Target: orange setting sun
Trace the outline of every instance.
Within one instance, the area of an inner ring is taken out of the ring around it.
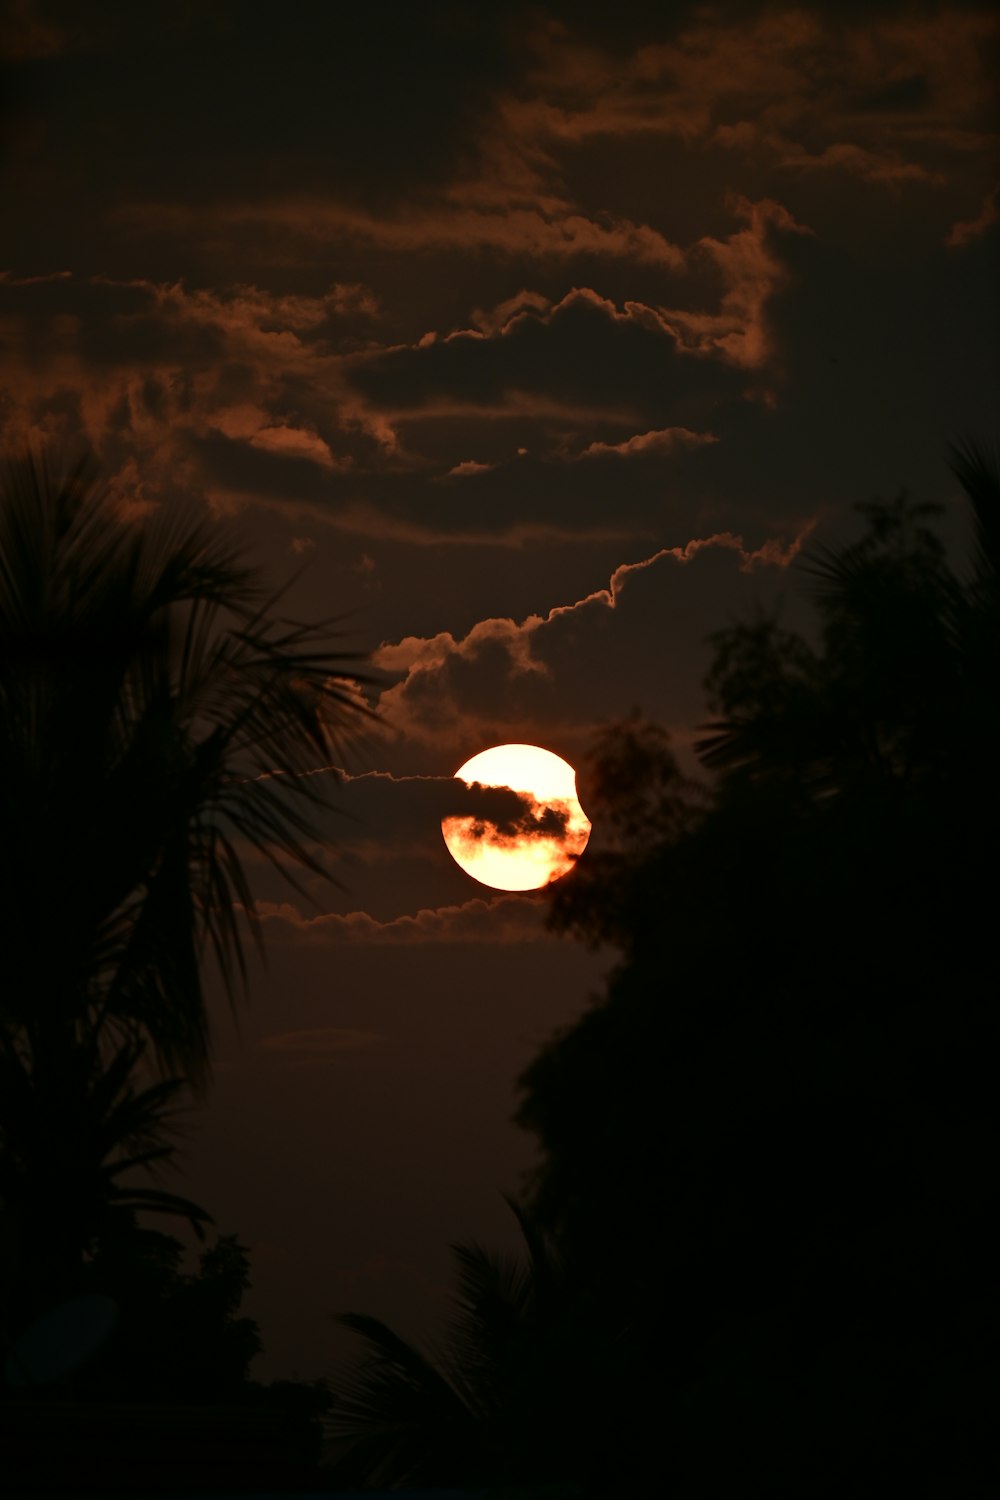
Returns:
[[[484,818],[469,815],[444,817],[441,827],[448,850],[460,867],[481,883],[503,891],[524,891],[541,887],[567,873],[588,842],[591,825],[578,800],[574,767],[554,753],[531,744],[505,744],[483,751],[464,763],[454,775],[469,785],[511,789],[524,800],[524,812],[510,828],[502,828]]]

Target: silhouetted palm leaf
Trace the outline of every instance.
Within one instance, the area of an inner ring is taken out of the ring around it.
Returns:
[[[336,1466],[337,1482],[373,1486],[498,1484],[558,1477],[566,1460],[561,1408],[572,1382],[561,1273],[549,1247],[518,1205],[508,1198],[527,1242],[529,1259],[498,1255],[477,1245],[453,1245],[456,1273],[454,1310],[438,1347],[427,1354],[406,1342],[379,1320],[352,1313],[339,1319],[363,1338],[366,1347],[362,1358],[335,1385],[330,1431],[345,1449]]]
[[[973,510],[977,582],[989,580],[994,591],[1000,578],[1000,456],[995,445],[991,454],[971,439],[954,443],[951,449],[951,467],[966,493]]]
[[[869,524],[858,542],[837,548],[816,547],[799,564],[814,582],[822,625],[821,646],[817,652],[769,618],[727,629],[713,637],[717,657],[706,684],[719,712],[696,745],[704,764],[731,779],[774,784],[795,801],[815,802],[866,785],[882,794],[905,783],[954,775],[970,741],[995,740],[995,673],[997,646],[1000,478],[974,445],[954,450],[954,468],[971,501],[977,548],[974,578],[964,584],[950,566],[942,543],[926,523],[939,508],[911,503],[905,496],[860,507]]]
[[[339,1470],[339,1478],[384,1487],[402,1484],[459,1480],[474,1436],[474,1417],[457,1390],[434,1362],[377,1319],[358,1314],[346,1314],[339,1320],[365,1339],[366,1353],[337,1393],[330,1429],[337,1438],[350,1438],[350,1448]]]
[[[244,861],[250,848],[293,878],[294,868],[323,871],[313,846],[332,777],[315,774],[366,713],[328,623],[314,627],[287,620],[230,531],[181,511],[139,522],[122,520],[87,459],[60,471],[30,455],[8,465],[0,483],[0,888],[4,969],[0,989],[0,1177],[15,1236],[41,1264],[50,1250],[65,1271],[111,1214],[140,1207],[187,1216],[196,1227],[208,1217],[197,1206],[157,1188],[127,1187],[121,1178],[170,1160],[169,1106],[184,1082],[205,1082],[211,1050],[201,973],[206,947],[214,951],[231,1000],[244,981],[244,933],[259,935]],[[147,1054],[167,1077],[141,1089],[136,1071]]]
[[[0,803],[5,839],[0,871],[0,896],[11,936],[0,1015],[7,1026],[22,1027],[35,1045],[57,1010],[67,1023],[99,1014],[102,1027],[150,1037],[163,1064],[203,1075],[209,1054],[199,966],[205,940],[214,949],[231,996],[243,982],[243,923],[256,932],[252,895],[243,868],[242,846],[253,847],[291,876],[293,867],[321,870],[312,846],[329,779],[308,774],[329,761],[331,729],[345,735],[359,714],[344,654],[331,648],[329,626],[307,627],[277,617],[274,602],[226,532],[183,516],[148,525],[121,522],[85,462],[55,477],[40,462],[26,460],[8,469],[0,511]],[[58,946],[46,941],[50,922],[60,930]]]
[[[200,1238],[211,1217],[193,1201],[159,1188],[121,1180],[140,1170],[156,1173],[169,1165],[175,1149],[175,1104],[186,1083],[181,1078],[161,1079],[141,1088],[134,1081],[142,1063],[142,1042],[124,1042],[111,1056],[99,1057],[95,1046],[65,1049],[56,1063],[54,1054],[39,1058],[9,1045],[0,1050],[0,1199],[8,1216],[9,1246],[21,1271],[17,1285],[20,1310],[34,1301],[47,1302],[69,1287],[82,1256],[139,1209],[187,1219]]]

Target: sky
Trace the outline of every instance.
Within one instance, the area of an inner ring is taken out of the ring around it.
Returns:
[[[686,765],[704,705],[709,633],[764,607],[802,618],[795,559],[804,548],[850,534],[855,503],[901,490],[943,504],[945,534],[961,546],[961,512],[946,445],[965,436],[994,442],[1000,378],[997,14],[990,4],[365,4],[7,0],[0,8],[0,438],[92,446],[122,514],[133,518],[190,506],[240,533],[276,584],[295,575],[284,606],[303,618],[339,617],[343,649],[365,665],[377,724],[338,752],[333,811],[318,832],[337,885],[314,882],[299,896],[259,861],[252,870],[269,951],[237,1030],[218,1004],[215,1087],[188,1123],[179,1188],[252,1249],[252,1296],[265,1346],[256,1374],[324,1376],[350,1347],[331,1314],[368,1311],[415,1335],[432,1330],[448,1286],[448,1242],[517,1243],[504,1192],[516,1192],[534,1147],[512,1124],[518,1076],[547,1038],[584,1011],[610,961],[545,931],[545,896],[493,893],[457,868],[440,838],[455,769],[490,744],[536,742],[580,766],[597,728],[637,709],[669,727]]]

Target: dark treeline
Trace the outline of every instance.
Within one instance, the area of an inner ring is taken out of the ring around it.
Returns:
[[[554,891],[551,918],[558,929],[620,951],[603,993],[578,1022],[546,1047],[524,1076],[518,1118],[544,1151],[521,1212],[531,1250],[518,1274],[460,1246],[457,1317],[432,1364],[371,1320],[354,1320],[368,1353],[339,1389],[338,1420],[356,1444],[341,1473],[385,1483],[557,1483],[592,1495],[882,1496],[932,1484],[943,1493],[994,1493],[1000,1473],[995,1431],[1000,1389],[998,1025],[995,938],[1000,730],[1000,478],[983,456],[967,448],[953,462],[972,509],[972,556],[953,565],[934,532],[933,509],[899,500],[862,506],[858,541],[805,559],[799,578],[815,602],[815,634],[807,641],[765,616],[719,631],[707,687],[714,718],[699,743],[705,783],[681,776],[665,732],[636,718],[600,736],[581,794],[604,839]]]

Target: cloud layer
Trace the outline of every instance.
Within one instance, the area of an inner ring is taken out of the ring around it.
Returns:
[[[458,905],[448,905],[403,915],[381,922],[363,911],[305,916],[291,903],[258,903],[258,915],[268,929],[269,940],[331,944],[391,945],[468,943],[516,944],[545,939],[544,908],[531,897],[504,895],[488,900],[473,898]]]

